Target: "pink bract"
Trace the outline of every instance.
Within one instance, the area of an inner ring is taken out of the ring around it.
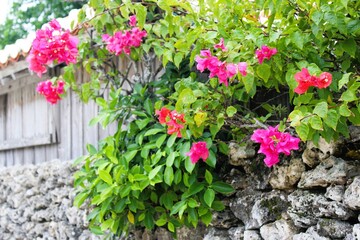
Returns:
[[[259,64],[262,64],[264,60],[265,59],[270,60],[271,57],[277,53],[277,49],[275,48],[271,48],[265,45],[264,44],[261,48],[261,49],[256,50],[256,52],[255,52],[259,62]]]
[[[245,62],[241,62],[237,64],[231,63],[226,63],[224,60],[223,62],[219,60],[216,56],[212,56],[210,50],[204,50],[200,51],[200,57],[199,55],[195,57],[195,61],[197,62],[197,69],[202,72],[206,70],[210,71],[209,78],[217,77],[220,83],[225,84],[223,85],[228,86],[228,79],[233,77],[239,72],[244,76],[246,76],[247,63]]]
[[[135,27],[137,23],[137,20],[136,15],[133,15],[129,17],[129,25],[133,27]]]
[[[267,166],[270,167],[279,162],[279,154],[282,153],[288,156],[291,152],[291,150],[297,150],[299,145],[300,139],[292,136],[288,133],[278,132],[278,126],[274,127],[270,127],[267,129],[256,129],[250,139],[255,142],[260,143],[260,148],[258,152],[263,154],[267,157],[263,160]]]
[[[186,122],[184,118],[184,114],[180,114],[176,112],[178,111],[173,110],[173,111],[170,110],[165,107],[164,107],[160,109],[162,110],[156,110],[156,115],[158,115],[159,122],[162,124],[166,124],[168,127],[167,133],[171,135],[172,134],[176,133],[178,137],[182,137],[181,133],[181,129],[185,128],[184,127],[184,123]]]
[[[72,63],[76,63],[76,59],[78,55],[78,51],[77,47],[78,43],[78,38],[71,35],[69,30],[63,30],[60,25],[56,20],[52,20],[46,28],[44,29],[37,30],[36,37],[33,42],[31,50],[27,59],[29,63],[29,69],[35,72],[40,78],[46,71],[46,65],[55,61],[58,63],[62,63],[64,62],[67,64]]]
[[[332,76],[330,73],[326,72],[321,73],[319,77],[310,74],[307,68],[302,68],[301,72],[296,73],[294,76],[295,79],[298,83],[298,85],[294,90],[295,93],[302,94],[306,92],[312,86],[320,88],[325,88],[329,86],[331,84],[332,80]]]
[[[102,39],[107,45],[106,47],[109,52],[114,53],[116,54],[114,55],[119,55],[123,53],[130,55],[131,49],[132,47],[136,48],[140,46],[142,42],[143,38],[147,36],[147,32],[144,30],[141,31],[138,27],[134,27],[130,30],[126,30],[123,32],[121,31],[115,32],[114,36],[110,36],[107,34],[102,35]]]
[[[195,164],[201,159],[205,162],[206,160],[209,156],[209,151],[206,145],[206,142],[200,141],[201,142],[193,143],[191,148],[190,151],[185,155],[189,156],[192,163]]]
[[[63,94],[64,92],[64,85],[65,83],[61,80],[58,81],[56,86],[49,80],[45,80],[47,81],[40,82],[38,83],[37,88],[37,92],[45,96],[46,100],[52,104],[56,104],[58,100],[60,100],[61,99],[60,94]]]
[[[225,39],[221,38],[219,43],[215,44],[214,47],[216,49],[221,49],[222,51],[226,51],[229,50],[225,47],[224,43],[224,40]]]

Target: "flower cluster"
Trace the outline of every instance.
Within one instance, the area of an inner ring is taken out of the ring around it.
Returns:
[[[175,110],[172,111],[164,107],[159,110],[156,110],[156,115],[158,115],[159,122],[162,124],[166,124],[168,126],[168,130],[167,133],[170,134],[176,133],[178,137],[182,137],[181,133],[181,129],[185,128],[184,127],[185,120],[184,118],[184,114],[180,114],[175,111]]]
[[[206,160],[209,156],[209,151],[206,145],[206,142],[200,141],[201,142],[193,143],[191,148],[189,152],[185,155],[189,156],[192,163],[195,164],[200,160],[200,158],[205,162]]]
[[[244,76],[246,76],[247,72],[247,63],[245,62],[241,62],[236,64],[232,63],[226,63],[224,60],[223,62],[219,60],[216,56],[212,56],[211,51],[209,50],[203,50],[200,52],[200,56],[196,56],[195,62],[196,60],[197,64],[197,69],[202,72],[206,69],[210,71],[210,78],[217,77],[218,77],[220,83],[222,83],[226,86],[228,86],[228,78],[232,78],[233,76],[239,72]],[[223,45],[218,47],[222,49]]]
[[[310,74],[307,68],[302,68],[302,71],[295,74],[294,79],[299,83],[297,87],[294,90],[295,93],[301,94],[305,93],[308,89],[308,88],[312,86],[322,89],[320,88],[325,88],[329,86],[331,84],[332,80],[332,76],[330,73],[326,72],[321,73],[319,77]]]
[[[137,21],[135,15],[131,16],[130,15],[129,25],[133,27],[131,30],[119,31],[114,34],[114,36],[110,36],[107,34],[102,35],[102,39],[107,45],[106,47],[109,52],[114,53],[116,54],[114,55],[119,55],[124,52],[126,54],[130,55],[131,49],[132,47],[136,48],[140,46],[143,38],[147,36],[147,32],[144,30],[141,31],[138,27],[135,27]]]
[[[279,162],[279,154],[284,153],[285,155],[289,155],[291,150],[297,150],[300,139],[292,136],[288,133],[279,132],[277,127],[271,127],[271,126],[267,129],[256,129],[250,139],[255,142],[260,143],[260,148],[258,153],[263,153],[266,157],[264,160],[265,164],[269,167]]]
[[[255,52],[258,59],[259,64],[262,64],[264,60],[265,59],[270,60],[271,57],[277,53],[277,49],[275,48],[271,48],[265,45],[264,44],[261,48],[261,49],[256,50],[256,52]]]
[[[37,30],[36,37],[33,42],[31,50],[27,59],[29,63],[29,69],[37,73],[39,77],[46,72],[46,65],[55,61],[58,63],[76,63],[76,59],[78,54],[77,44],[78,46],[78,38],[71,35],[69,30],[64,31],[59,24],[54,18],[45,29]]]
[[[46,100],[52,104],[56,104],[59,99],[60,101],[61,97],[59,95],[64,93],[64,82],[61,80],[57,81],[57,85],[55,85],[50,81],[52,80],[48,80],[40,82],[39,82],[37,86],[37,92],[45,96]]]

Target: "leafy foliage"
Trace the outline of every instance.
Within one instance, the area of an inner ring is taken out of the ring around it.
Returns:
[[[100,142],[98,146],[88,146],[89,155],[78,160],[85,164],[76,175],[75,185],[80,190],[74,202],[79,206],[88,198],[94,210],[89,214],[90,228],[98,234],[110,229],[116,235],[128,231],[131,226],[151,228],[164,226],[172,232],[182,225],[197,227],[199,221],[208,225],[212,218],[211,210],[222,211],[224,207],[218,194],[230,194],[234,189],[220,179],[218,159],[228,152],[226,142],[232,140],[243,142],[255,128],[279,124],[279,129],[286,130],[293,128],[302,141],[312,140],[316,142],[321,136],[329,141],[348,134],[348,124],[360,125],[360,111],[359,97],[360,79],[360,37],[359,2],[355,0],[329,2],[322,0],[258,0],[254,1],[220,0],[193,1],[194,6],[187,1],[173,1],[157,0],[137,2],[91,0],[88,5],[94,9],[94,16],[87,18],[84,8],[79,15],[79,33],[84,34],[79,49],[79,63],[91,76],[90,82],[78,84],[73,73],[75,65],[68,65],[63,76],[69,86],[76,90],[84,101],[95,100],[102,110],[92,123],[100,122],[104,127],[113,122],[118,123],[118,131]],[[129,62],[128,68],[118,67],[112,54],[107,51],[101,38],[101,34],[110,34],[127,29],[129,16],[137,15],[139,29],[147,30],[147,37],[140,47],[131,49],[131,54],[122,56]],[[203,49],[209,49],[214,56],[226,63],[247,62],[247,74],[230,75],[229,86],[221,85],[216,77],[209,79],[208,72],[199,73],[196,69],[196,58]],[[163,105],[185,115],[186,125],[181,131],[182,138],[167,134],[164,126],[159,123],[154,115]],[[293,92],[298,84],[293,76],[304,68],[308,68],[310,75],[320,76],[324,71],[332,74],[332,84],[325,88],[309,87],[305,93],[300,95]],[[205,141],[210,149],[209,157],[205,163],[192,164],[186,155],[194,141]],[[267,46],[278,49],[259,62],[255,57],[255,52],[263,46]],[[137,70],[135,79],[128,76],[130,66],[137,66],[139,60],[146,71]],[[159,59],[165,72],[160,79],[156,75],[161,69],[154,66],[155,59]],[[220,42],[223,37],[227,51],[213,49]],[[280,101],[282,96],[289,96],[284,104]],[[269,97],[264,97],[271,91],[276,93]],[[109,90],[109,98],[103,94]]]

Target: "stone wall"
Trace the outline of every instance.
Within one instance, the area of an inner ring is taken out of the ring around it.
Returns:
[[[208,227],[200,226],[195,230],[182,229],[178,231],[178,239],[195,239],[218,240],[247,239],[283,240],[287,239],[302,240],[312,240],[340,239],[353,240],[360,239],[360,151],[360,146],[353,135],[353,141],[333,143],[329,144],[321,140],[318,147],[311,143],[303,144],[300,150],[293,152],[291,156],[282,156],[280,164],[268,169],[263,162],[263,156],[256,154],[258,146],[249,142],[247,146],[240,146],[235,143],[230,143],[230,161],[219,159],[220,171],[226,181],[234,186],[236,193],[222,198],[227,207],[225,211],[213,214],[213,223]],[[71,206],[74,195],[72,187],[72,174],[75,170],[69,162],[54,161],[35,166],[20,166],[0,170],[0,239],[97,239],[86,228],[86,211]],[[127,239],[172,239],[169,233],[160,228],[153,232],[134,231]],[[354,130],[355,137],[360,135]]]
[[[71,162],[50,161],[40,165],[16,166],[0,169],[0,240],[13,239],[91,239],[96,239],[86,228],[86,221],[85,210],[80,210],[72,206],[72,202],[74,197],[72,174],[75,169],[71,166]]]

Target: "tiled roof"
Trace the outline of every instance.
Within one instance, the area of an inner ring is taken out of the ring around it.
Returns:
[[[13,63],[24,59],[30,51],[32,43],[35,37],[35,32],[31,32],[26,38],[17,40],[14,44],[10,44],[6,46],[3,50],[0,50],[0,71],[1,71]],[[68,16],[64,18],[59,18],[57,19],[61,26],[65,29],[72,29],[71,27],[71,23],[74,22],[74,26],[76,26],[77,20],[77,15],[79,11],[79,9],[74,9],[70,11]]]

